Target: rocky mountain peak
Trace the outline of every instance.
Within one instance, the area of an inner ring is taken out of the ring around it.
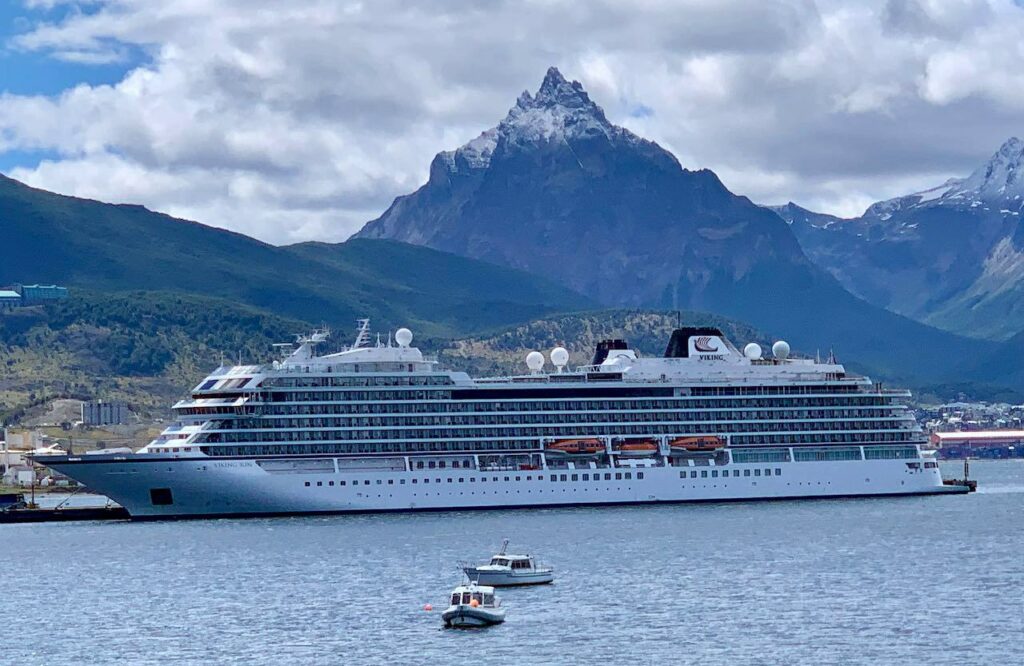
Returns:
[[[1016,137],[1012,137],[1005,142],[987,162],[977,169],[948,195],[972,196],[981,201],[1015,200],[1019,203],[1024,197],[1024,141]]]
[[[535,95],[525,90],[499,125],[486,131],[454,151],[443,151],[436,159],[438,164],[444,165],[451,174],[469,173],[490,167],[492,156],[501,144],[505,150],[528,150],[547,143],[596,137],[619,138],[632,142],[640,142],[639,138],[626,130],[610,123],[601,108],[592,101],[579,81],[568,81],[556,67],[550,67]]]

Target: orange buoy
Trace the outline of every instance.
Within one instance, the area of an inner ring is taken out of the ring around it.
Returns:
[[[470,606],[475,608],[479,606],[480,602],[476,599],[475,598],[471,600],[470,605]]]
[[[426,611],[431,611],[434,609],[433,608],[432,604],[428,603],[424,605],[423,610]]]

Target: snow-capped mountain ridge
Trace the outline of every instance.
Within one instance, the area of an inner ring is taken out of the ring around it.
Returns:
[[[951,178],[941,185],[930,189],[875,203],[866,210],[863,217],[874,217],[884,221],[903,211],[913,207],[928,206],[978,207],[999,205],[1001,210],[1012,212],[1024,210],[1024,141],[1016,137],[1010,137],[987,162],[976,169],[966,178]]]
[[[1000,148],[987,163],[981,166],[944,196],[950,198],[966,198],[988,202],[1007,202],[1014,201],[1020,203],[1024,196],[1024,141],[1016,137],[1011,137]]]
[[[772,208],[790,223],[805,253],[839,280],[850,291],[878,305],[937,326],[996,338],[1012,336],[1024,329],[1024,187],[1024,141],[1014,136],[1003,143],[992,157],[965,178],[951,178],[941,186],[872,204],[860,218],[838,220],[794,206]]]

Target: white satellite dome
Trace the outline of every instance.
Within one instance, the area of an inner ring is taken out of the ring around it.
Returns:
[[[410,329],[402,327],[398,329],[395,334],[395,339],[399,346],[404,348],[409,346],[413,338],[413,334]]]
[[[530,351],[526,357],[526,362],[529,369],[534,372],[540,371],[543,368],[545,361],[543,354],[538,351]]]
[[[752,342],[745,345],[743,352],[745,357],[752,360],[757,360],[762,358],[762,349],[759,344]]]
[[[551,351],[550,356],[552,363],[557,367],[562,368],[568,363],[569,357],[569,352],[564,347],[558,346]]]
[[[772,352],[775,358],[781,360],[785,360],[790,355],[790,346],[786,341],[780,340],[774,343],[772,347]]]

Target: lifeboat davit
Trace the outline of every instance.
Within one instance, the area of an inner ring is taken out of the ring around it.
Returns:
[[[683,437],[674,439],[670,445],[672,452],[703,452],[714,451],[724,447],[725,443],[722,439],[716,436],[697,436],[695,437]]]
[[[567,439],[565,440],[558,440],[550,444],[545,448],[545,452],[549,454],[593,456],[604,452],[605,446],[601,440],[597,439]]]
[[[621,455],[628,456],[636,456],[640,457],[656,455],[658,451],[658,445],[655,440],[647,439],[638,439],[634,440],[624,440],[618,443],[614,446],[614,450]]]

